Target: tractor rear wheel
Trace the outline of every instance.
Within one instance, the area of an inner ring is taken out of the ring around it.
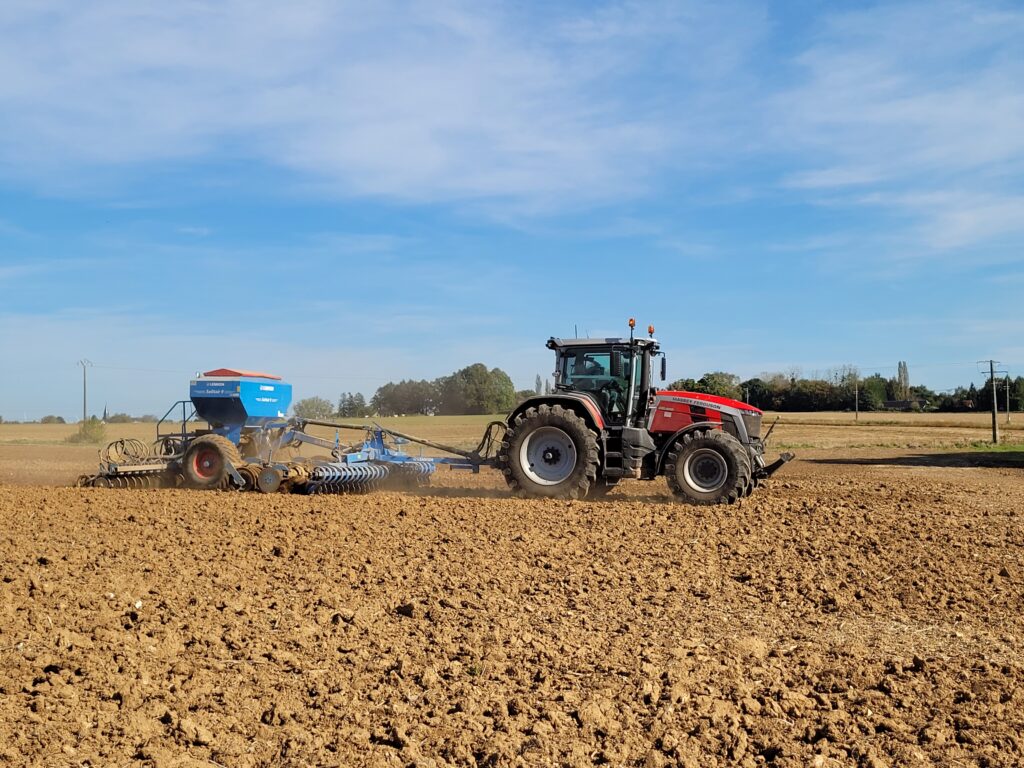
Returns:
[[[598,451],[596,435],[579,415],[558,405],[542,405],[525,410],[510,424],[497,456],[498,463],[511,490],[528,497],[568,499],[585,498],[596,480],[598,464]]]
[[[744,496],[751,479],[751,468],[749,459],[743,446],[734,436],[716,429],[689,432],[676,441],[668,455],[664,470],[670,488],[677,497],[689,503],[697,505],[732,504]]]
[[[182,459],[182,470],[185,485],[190,488],[201,490],[213,490],[225,486],[229,477],[228,463],[238,467],[242,462],[236,446],[228,439],[219,435],[203,435],[191,441]]]

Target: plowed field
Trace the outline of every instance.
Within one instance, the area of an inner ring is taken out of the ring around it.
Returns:
[[[541,502],[505,498],[498,476],[445,473],[429,494],[322,497],[0,486],[0,762],[12,765],[357,765],[1012,766],[1024,764],[1024,470],[944,457],[877,452],[807,453],[751,498],[734,507],[695,508],[674,504],[661,482],[619,488],[604,502]]]

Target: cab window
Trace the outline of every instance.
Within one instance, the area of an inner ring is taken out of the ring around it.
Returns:
[[[563,359],[562,380],[566,385],[576,388],[590,389],[597,385],[607,383],[611,378],[610,353],[606,351],[602,352],[597,351],[591,352],[579,350],[567,353]]]
[[[565,352],[561,360],[559,382],[574,390],[592,392],[601,403],[606,414],[613,415],[623,415],[626,410],[626,396],[629,384],[629,374],[626,369],[629,363],[627,352],[622,352],[622,369],[619,377],[612,374],[611,358],[612,352],[608,350],[574,350]]]

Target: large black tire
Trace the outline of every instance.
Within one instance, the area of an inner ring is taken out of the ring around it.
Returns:
[[[596,479],[598,464],[597,436],[579,415],[558,405],[541,405],[536,408],[528,408],[510,424],[497,455],[497,464],[503,473],[508,485],[517,495],[540,498],[581,499],[586,497]]]
[[[667,457],[664,471],[670,488],[677,498],[696,505],[732,504],[744,496],[751,479],[751,466],[746,450],[736,438],[720,429],[695,431],[683,435],[673,446]]]
[[[236,447],[231,441],[221,435],[203,435],[191,441],[182,459],[182,473],[186,487],[201,490],[211,490],[226,487],[229,477],[228,462],[237,467],[243,463]]]

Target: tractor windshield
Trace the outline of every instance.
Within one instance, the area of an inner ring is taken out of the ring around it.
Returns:
[[[606,414],[624,416],[627,409],[627,400],[629,385],[629,353],[627,348],[613,350],[606,348],[591,350],[584,349],[566,350],[561,354],[559,366],[559,384],[569,389],[592,392],[603,405]],[[639,377],[640,358],[636,355],[633,368],[634,381]],[[620,357],[618,376],[613,374],[612,355]]]

